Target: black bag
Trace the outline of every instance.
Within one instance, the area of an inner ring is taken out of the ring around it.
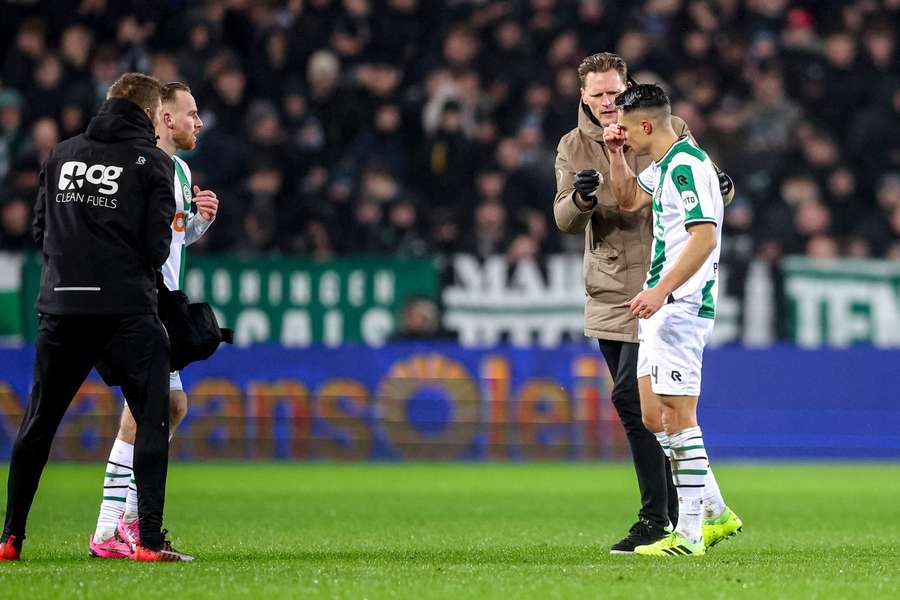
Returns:
[[[186,295],[179,290],[170,291],[163,285],[159,290],[159,315],[168,333],[171,348],[170,359],[170,367],[172,371],[180,370],[190,363],[207,359],[213,354],[222,342],[233,343],[233,334],[231,330],[220,328],[211,306],[206,302],[190,303]]]
[[[165,286],[161,273],[157,273],[158,314],[169,336],[170,348],[170,371],[179,371],[190,363],[207,359],[215,352],[221,342],[233,343],[233,333],[231,329],[220,328],[211,306],[207,303],[190,303],[188,297],[181,290],[171,291]],[[109,366],[102,362],[96,365],[96,369],[106,384],[110,386],[120,385],[118,378]]]

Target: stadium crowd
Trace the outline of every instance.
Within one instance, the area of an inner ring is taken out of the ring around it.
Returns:
[[[31,249],[30,216],[42,160],[57,141],[81,132],[111,82],[124,71],[144,71],[164,81],[185,80],[193,89],[205,124],[197,151],[185,156],[199,184],[217,191],[222,207],[217,225],[191,252],[286,253],[323,257],[359,253],[415,256],[459,252],[506,255],[513,260],[578,247],[581,237],[559,235],[552,221],[555,146],[561,135],[575,126],[579,99],[578,64],[585,55],[610,49],[624,57],[636,81],[662,83],[670,93],[675,113],[685,119],[701,144],[736,181],[737,197],[726,213],[726,260],[741,261],[756,255],[885,256],[900,260],[900,65],[896,31],[900,0],[648,0],[642,1],[570,0],[228,0],[149,2],[94,0],[54,0],[43,2],[4,2],[0,34],[0,251]]]

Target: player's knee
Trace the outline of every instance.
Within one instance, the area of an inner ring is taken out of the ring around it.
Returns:
[[[642,413],[642,420],[645,427],[648,430],[652,433],[658,433],[663,431],[663,422],[661,416],[657,414]]]
[[[690,427],[696,426],[696,418],[688,411],[677,408],[665,407],[662,412],[662,424],[667,434],[672,435]]]
[[[137,431],[136,423],[130,411],[126,409],[123,413],[122,417],[120,420],[119,430],[117,434],[117,438],[131,444],[134,444]]]
[[[170,418],[170,422],[174,425],[179,423],[187,416],[188,409],[186,404],[177,403],[173,403],[171,407]]]
[[[187,416],[188,408],[187,395],[181,390],[172,390],[170,393],[170,421],[171,427],[175,427]]]

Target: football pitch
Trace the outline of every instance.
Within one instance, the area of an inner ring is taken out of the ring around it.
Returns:
[[[713,548],[704,558],[672,559],[608,555],[608,546],[623,535],[634,519],[638,498],[630,465],[354,464],[211,464],[175,464],[170,467],[166,520],[175,546],[197,557],[191,564],[144,564],[87,558],[87,540],[95,522],[102,480],[102,465],[51,465],[46,472],[31,518],[21,563],[0,563],[0,594],[4,598],[224,598],[661,598],[885,598],[900,595],[900,465],[870,463],[714,465],[726,500],[745,522],[744,533]]]

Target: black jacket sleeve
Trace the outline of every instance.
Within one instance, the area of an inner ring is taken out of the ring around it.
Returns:
[[[143,183],[143,187],[147,202],[146,206],[145,231],[145,252],[155,270],[159,268],[165,263],[169,255],[172,236],[171,224],[175,214],[174,177],[174,168],[171,160],[160,151],[158,155],[154,155],[147,165],[149,168],[143,171],[145,175]]]
[[[40,172],[37,197],[35,202],[32,228],[33,238],[39,248],[43,248],[43,241],[45,226],[46,181],[45,182],[46,163]]]

